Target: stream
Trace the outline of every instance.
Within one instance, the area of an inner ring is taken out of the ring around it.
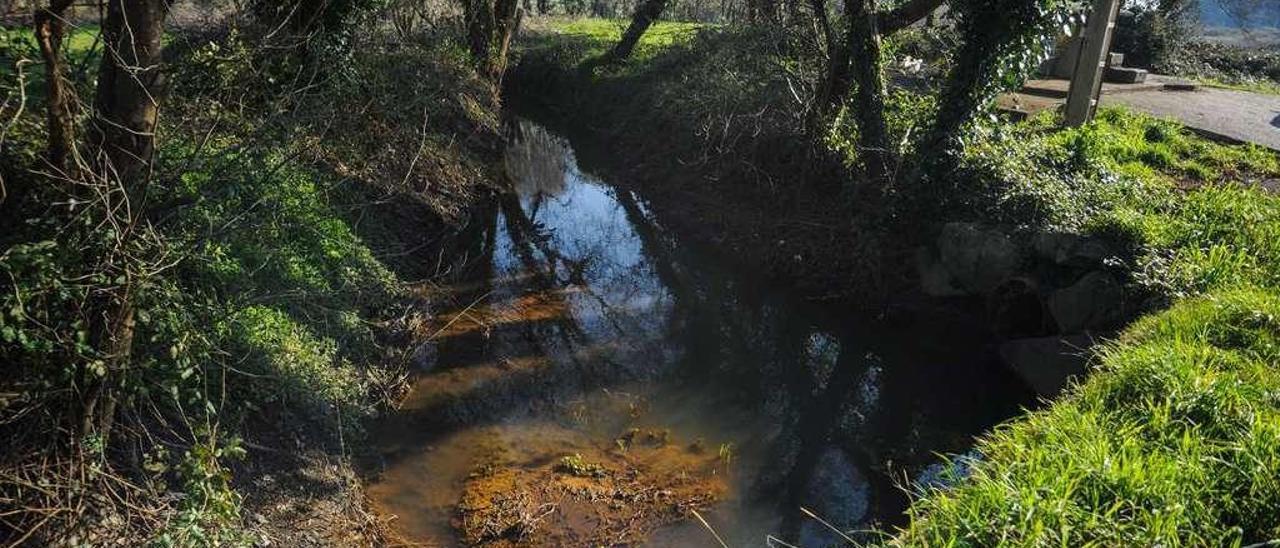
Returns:
[[[373,506],[404,542],[449,546],[483,543],[501,546],[584,545],[718,546],[713,531],[729,546],[795,545],[823,546],[843,541],[836,533],[799,509],[805,508],[856,540],[868,529],[902,524],[910,486],[937,480],[944,455],[966,454],[975,437],[1034,403],[1033,394],[995,360],[978,325],[936,313],[884,319],[853,313],[850,306],[809,304],[663,229],[660,215],[637,193],[593,176],[567,140],[526,119],[513,123],[506,161],[517,191],[478,211],[459,237],[463,249],[447,283],[432,289],[433,342],[417,351],[410,392],[399,411],[371,432],[379,458],[366,491]]]

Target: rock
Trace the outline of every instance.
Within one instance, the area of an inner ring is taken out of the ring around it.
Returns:
[[[1191,92],[1199,90],[1199,86],[1196,82],[1184,80],[1178,80],[1176,81],[1169,81],[1164,83],[1163,88],[1166,91],[1181,92]]]
[[[1123,67],[1125,62],[1125,53],[1109,52],[1106,59],[1106,67]]]
[[[866,519],[869,508],[869,484],[842,450],[831,446],[821,454],[807,485],[803,505],[827,522],[843,531],[855,530]],[[800,546],[842,546],[846,542],[830,530],[811,519],[806,519],[800,529]]]
[[[987,301],[987,312],[991,329],[1001,338],[1016,338],[1042,336],[1053,332],[1045,310],[1039,289],[1039,285],[1034,279],[1023,276],[1016,276],[1004,282],[989,295]]]
[[[965,291],[954,286],[951,281],[951,276],[933,250],[927,247],[921,247],[916,252],[917,271],[921,285],[921,290],[927,295],[935,297],[952,297],[965,295]]]
[[[1092,329],[1108,328],[1120,319],[1123,296],[1123,288],[1111,275],[1099,270],[1086,275],[1072,286],[1058,290],[1051,294],[1048,300],[1050,313],[1063,333],[1077,333]]]
[[[1074,251],[1068,260],[1068,264],[1075,266],[1094,266],[1101,265],[1108,257],[1113,256],[1110,248],[1096,239],[1085,239]]]
[[[1065,337],[1048,337],[1013,340],[1002,344],[999,349],[1001,360],[1016,373],[1041,396],[1053,397],[1059,394],[1068,384],[1072,378],[1082,375],[1086,371],[1091,347],[1094,343],[1093,337],[1086,335],[1077,335]]]
[[[1130,84],[1140,84],[1145,82],[1149,72],[1143,69],[1123,67],[1109,67],[1105,69],[1104,80],[1108,82]]]
[[[1044,232],[1036,235],[1033,240],[1033,246],[1036,256],[1044,260],[1050,261],[1058,265],[1087,268],[1100,266],[1105,259],[1112,255],[1111,250],[1099,240],[1069,233]]]
[[[918,496],[923,496],[934,490],[944,490],[949,489],[971,476],[973,466],[982,460],[981,454],[974,448],[966,453],[949,455],[944,461],[931,464],[921,471],[912,482],[912,491]]]
[[[998,229],[982,227],[971,223],[947,223],[943,228],[937,240],[937,264],[932,263],[933,256],[927,256],[925,268],[921,270],[923,289],[928,293],[932,290],[944,294],[949,290],[959,294],[985,294],[1013,275],[1021,262],[1018,248],[1008,235]]]

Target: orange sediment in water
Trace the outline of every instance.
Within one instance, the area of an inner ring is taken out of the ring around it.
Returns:
[[[494,462],[482,465],[466,480],[453,524],[463,544],[499,546],[581,546],[612,545],[640,541],[657,528],[690,518],[692,510],[703,509],[724,498],[729,490],[722,457],[673,443],[666,432],[633,430],[616,439],[614,448],[575,448],[576,452],[551,461],[523,467]]]

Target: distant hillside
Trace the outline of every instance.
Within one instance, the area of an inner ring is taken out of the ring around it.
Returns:
[[[1229,2],[1233,0],[1201,0],[1201,21],[1205,27],[1217,27],[1238,28],[1242,26],[1240,21],[1230,15],[1227,10],[1223,9],[1223,2]],[[1244,25],[1250,28],[1273,28],[1280,27],[1280,2],[1273,0],[1262,0],[1257,2],[1259,6],[1251,18]],[[1250,0],[1243,0],[1247,3]]]

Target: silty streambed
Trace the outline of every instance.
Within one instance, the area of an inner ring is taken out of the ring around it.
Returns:
[[[799,546],[825,546],[840,538],[798,510],[803,506],[846,532],[899,524],[909,497],[902,488],[937,469],[941,454],[966,452],[976,437],[1032,401],[1030,393],[988,355],[982,334],[963,322],[928,317],[885,322],[799,301],[681,242],[678,235],[664,230],[641,196],[582,171],[568,142],[523,119],[514,125],[506,160],[517,190],[478,212],[465,230],[459,263],[450,285],[436,289],[432,347],[420,349],[411,392],[399,413],[375,428],[374,441],[381,456],[367,491],[374,506],[404,541],[434,545],[601,545],[712,546],[716,542],[694,511],[731,546],[764,546],[768,535]]]

